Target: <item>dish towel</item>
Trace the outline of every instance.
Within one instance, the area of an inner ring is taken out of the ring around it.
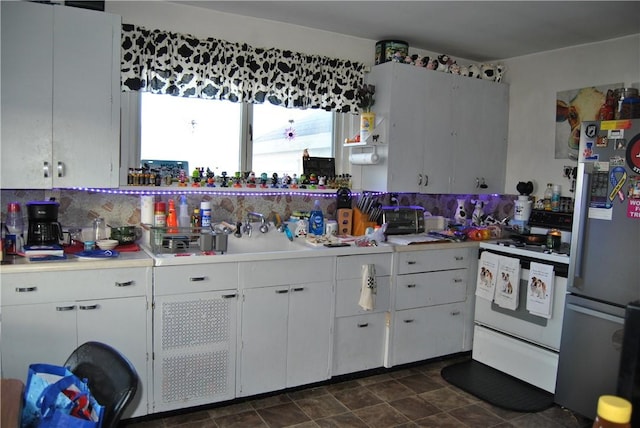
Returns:
[[[488,251],[482,251],[479,262],[476,289],[476,296],[493,302],[500,255],[499,256]]]
[[[373,310],[375,306],[375,296],[377,288],[375,268],[375,264],[366,264],[362,266],[362,281],[359,302],[359,306],[364,310]]]
[[[503,308],[515,311],[519,305],[520,264],[519,259],[515,258],[501,256],[499,262],[496,287],[495,292],[495,303],[499,306]]]
[[[529,272],[526,308],[531,314],[545,318],[550,319],[552,315],[553,298],[554,292],[553,293],[555,277],[553,266],[535,262],[531,262]]]

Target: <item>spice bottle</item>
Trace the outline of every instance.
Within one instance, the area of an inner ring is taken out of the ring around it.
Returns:
[[[166,227],[166,204],[163,202],[156,202],[154,205],[154,226],[159,227]]]
[[[544,193],[543,205],[545,211],[551,211],[551,200],[553,196],[553,185],[552,183],[548,183]]]
[[[560,210],[560,195],[561,191],[560,189],[560,185],[554,185],[553,187],[551,201],[551,210],[555,212],[561,211]]]
[[[597,414],[592,427],[595,428],[631,428],[631,422],[632,404],[627,400],[618,396],[608,395],[603,395],[599,397],[597,408]]]

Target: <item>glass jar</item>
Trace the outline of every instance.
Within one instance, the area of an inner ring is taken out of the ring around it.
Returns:
[[[561,231],[557,229],[551,229],[547,234],[547,238],[546,245],[548,249],[552,250],[556,250],[560,248],[561,244]]]
[[[105,222],[104,218],[96,218],[93,222],[93,233],[94,241],[96,242],[102,240],[107,239],[106,223]]]

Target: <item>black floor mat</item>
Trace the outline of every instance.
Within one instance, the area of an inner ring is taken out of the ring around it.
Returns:
[[[470,360],[444,367],[441,371],[442,377],[450,383],[463,390],[495,406],[505,409],[520,412],[537,412],[553,406],[554,395],[548,392],[474,360]]]

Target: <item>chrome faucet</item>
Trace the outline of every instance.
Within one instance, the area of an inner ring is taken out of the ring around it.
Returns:
[[[265,216],[262,214],[254,212],[247,212],[247,221],[243,229],[244,232],[249,236],[251,236],[252,227],[251,222],[252,219],[260,219],[261,224],[259,229],[261,233],[266,233],[269,229]]]

